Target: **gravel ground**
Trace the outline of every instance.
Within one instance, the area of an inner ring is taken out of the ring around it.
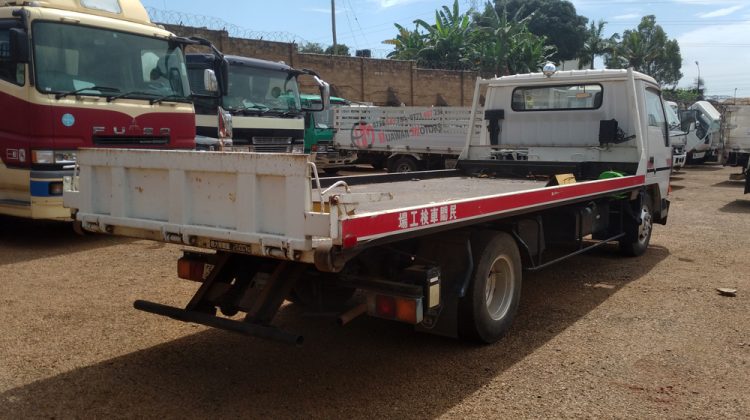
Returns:
[[[197,286],[175,278],[179,246],[99,236],[76,237],[65,224],[36,223],[0,217],[0,418],[237,418],[489,417],[496,418],[584,417],[647,418],[750,418],[750,195],[742,196],[742,183],[727,181],[732,169],[711,165],[689,168],[673,179],[672,209],[667,227],[657,226],[647,255],[636,259],[621,259],[609,247],[527,276],[518,317],[507,338],[492,346],[475,346],[448,339],[413,333],[407,326],[363,317],[344,328],[334,327],[329,319],[304,316],[295,306],[284,306],[275,323],[306,334],[306,345],[296,348],[166,319],[131,309],[137,297],[182,307]],[[738,288],[737,297],[721,297],[716,287]]]

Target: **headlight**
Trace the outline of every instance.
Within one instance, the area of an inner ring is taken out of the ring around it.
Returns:
[[[327,151],[327,146],[325,145],[318,145],[318,150],[316,150],[320,153],[326,153]]]
[[[54,157],[55,153],[50,150],[32,150],[32,163],[37,164],[54,164]]]
[[[51,164],[68,165],[75,164],[77,159],[77,155],[76,151],[64,151],[42,150],[32,150],[32,164]]]
[[[299,154],[304,153],[304,145],[302,144],[296,144],[292,145],[292,153],[296,153]]]
[[[77,160],[77,153],[74,151],[55,151],[55,163],[64,165],[69,164],[75,164]]]

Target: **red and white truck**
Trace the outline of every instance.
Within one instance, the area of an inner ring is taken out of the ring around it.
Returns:
[[[647,251],[653,226],[666,223],[669,207],[667,192],[672,159],[667,121],[659,87],[652,78],[628,69],[537,73],[477,81],[472,117],[482,128],[470,131],[456,169],[406,174],[383,174],[320,179],[306,155],[97,149],[82,150],[79,156],[80,176],[64,197],[66,205],[76,209],[76,219],[86,231],[163,241],[192,247],[177,261],[178,277],[199,282],[198,291],[184,309],[146,301],[135,301],[135,308],[181,320],[299,344],[303,336],[272,327],[273,318],[285,300],[330,310],[339,307],[342,324],[361,314],[409,323],[419,331],[492,343],[498,340],[509,328],[518,307],[524,271],[534,271],[608,243],[618,242],[624,255],[639,255]],[[486,97],[485,106],[479,107],[479,96]]]

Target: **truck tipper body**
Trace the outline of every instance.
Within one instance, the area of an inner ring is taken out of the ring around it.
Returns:
[[[63,181],[72,176],[78,149],[82,147],[112,147],[178,149],[189,149],[194,147],[194,116],[183,53],[184,40],[152,23],[140,2],[136,0],[75,1],[71,0],[11,1],[0,2],[0,168],[0,214],[39,219],[71,220],[71,212],[62,205]]]
[[[668,186],[672,160],[667,121],[659,86],[652,78],[630,70],[600,70],[518,75],[477,81],[470,121],[480,128],[467,131],[464,147],[454,170],[319,178],[305,155],[240,153],[154,152],[87,149],[80,156],[80,177],[65,194],[66,204],[77,209],[76,218],[84,230],[187,245],[191,247],[177,263],[179,277],[199,282],[197,293],[183,309],[139,299],[134,305],[139,310],[265,338],[300,344],[302,335],[273,327],[272,320],[285,299],[315,309],[340,311],[342,325],[361,314],[412,324],[418,331],[491,343],[497,341],[508,330],[518,307],[524,271],[535,271],[600,246],[617,242],[624,255],[637,256],[647,251],[654,225],[666,223],[669,209]]]
[[[378,169],[385,168],[390,172],[406,172],[430,169],[442,169],[454,162],[464,148],[470,125],[471,107],[383,107],[355,105],[338,107],[334,111],[334,145],[339,150],[347,150],[357,154],[359,163],[368,163]]]
[[[723,162],[728,165],[737,166],[741,168],[746,168],[750,157],[750,104],[735,104],[727,106],[727,115],[725,120],[728,125],[724,142]]]

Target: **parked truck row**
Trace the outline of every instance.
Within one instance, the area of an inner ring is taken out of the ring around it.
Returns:
[[[39,219],[71,220],[70,210],[62,206],[63,183],[72,176],[79,148],[92,146],[155,149],[218,149],[308,153],[319,146],[311,142],[319,140],[322,146],[332,141],[314,133],[319,130],[315,125],[306,126],[313,113],[325,111],[328,106],[328,85],[312,70],[299,70],[282,63],[224,55],[204,39],[178,37],[151,22],[146,11],[138,0],[102,0],[94,2],[61,0],[48,0],[43,2],[6,1],[0,7],[0,107],[4,112],[0,132],[0,214]],[[319,88],[317,101],[302,101],[298,80],[300,76],[311,77]],[[340,166],[355,159],[337,159],[319,161],[321,167]],[[185,54],[186,49],[201,48],[209,52]]]

